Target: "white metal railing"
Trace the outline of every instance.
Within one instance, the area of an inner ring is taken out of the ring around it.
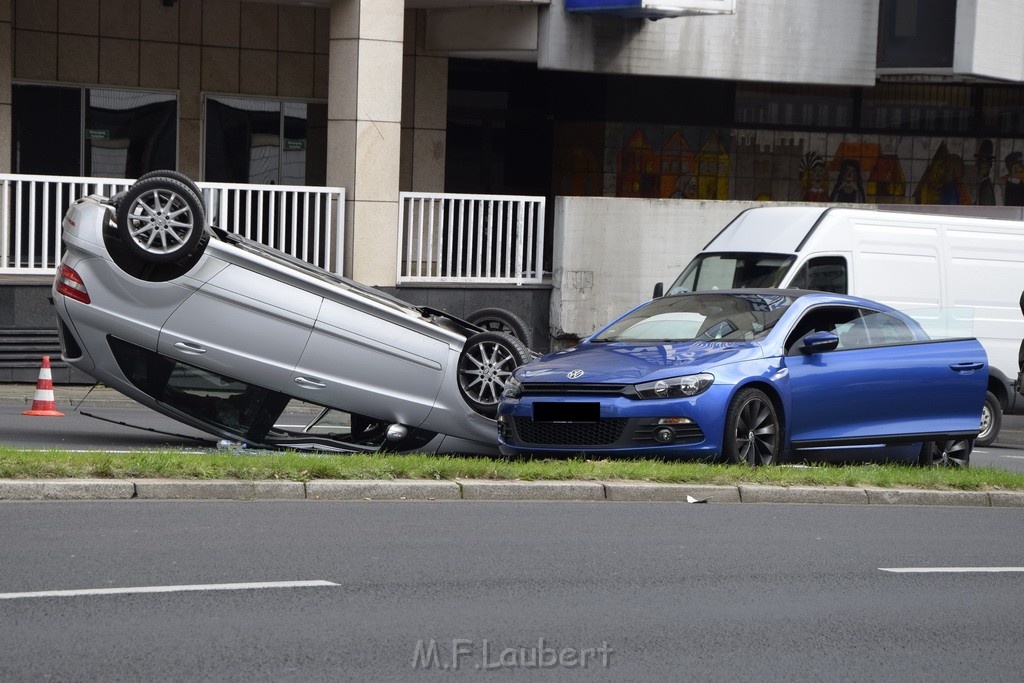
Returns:
[[[543,282],[545,198],[529,196],[485,195],[403,192],[400,196],[398,274],[398,283],[465,283],[528,284]]]
[[[203,193],[209,223],[275,248],[334,272],[341,273],[344,261],[344,188],[213,183],[198,183]],[[129,187],[133,181],[126,179],[7,174],[0,174],[0,274],[53,275],[61,257],[61,222],[68,206],[77,199],[90,194],[112,195]]]

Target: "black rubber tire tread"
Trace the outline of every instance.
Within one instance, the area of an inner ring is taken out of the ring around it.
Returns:
[[[778,464],[781,460],[782,436],[782,427],[776,408],[770,397],[759,389],[751,388],[740,389],[730,405],[726,417],[723,444],[723,457],[730,464],[749,464],[753,466]],[[738,433],[741,429],[763,432],[753,444],[740,437]],[[747,447],[756,449],[753,458],[748,457]],[[757,424],[741,424],[748,421],[753,417],[757,417]],[[763,452],[759,445],[767,446],[768,452]],[[751,410],[757,412],[756,416],[751,414]]]
[[[468,338],[459,358],[457,372],[459,389],[465,401],[476,413],[493,418],[496,414],[504,384],[516,368],[531,360],[532,354],[520,340],[506,333],[487,331],[475,334]]]
[[[503,332],[517,338],[528,348],[532,348],[532,335],[528,327],[520,317],[507,309],[495,308],[484,308],[473,312],[466,318],[470,322],[491,331]]]
[[[985,407],[990,412],[990,421],[989,428],[980,433],[975,441],[975,446],[985,447],[993,443],[997,438],[1001,428],[1002,416],[1002,408],[996,396],[991,392],[986,392]]]
[[[174,170],[166,169],[147,172],[138,177],[135,182],[153,177],[164,177],[176,180],[187,186],[194,194],[200,203],[205,207],[205,202],[203,198],[203,192],[193,180],[185,174]]]

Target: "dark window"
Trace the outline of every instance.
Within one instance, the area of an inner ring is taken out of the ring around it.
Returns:
[[[791,287],[802,289],[824,291],[841,294],[847,294],[847,266],[845,258],[838,256],[810,258],[795,275],[790,284]]]
[[[954,41],[956,17],[956,0],[881,0],[879,10],[879,22],[877,64],[878,68],[951,68],[953,63]]]
[[[110,336],[109,341],[112,352],[125,376],[138,388],[156,400],[212,427],[222,429],[247,440],[260,441],[265,437],[289,401],[285,395],[271,391],[161,356],[153,352]]]
[[[206,99],[205,180],[213,182],[300,185],[323,185],[326,181],[326,104],[218,96]]]
[[[848,128],[856,125],[857,102],[855,89],[823,86],[809,86],[778,84],[736,84],[735,125],[744,125],[774,127],[778,126],[810,128]]]
[[[85,124],[85,175],[93,177],[134,178],[152,170],[176,168],[177,126],[177,99],[171,94],[115,90],[89,90]]]
[[[864,128],[882,131],[901,131],[929,133],[970,133],[975,125],[975,103],[974,92],[971,87],[957,84],[930,85],[918,84],[881,83],[874,88],[865,89],[862,105],[861,121]]]
[[[12,88],[12,169],[14,173],[76,176],[81,175],[81,150],[82,90],[78,88],[14,84]]]
[[[127,90],[86,89],[70,87],[15,84],[12,88],[12,168],[15,173],[52,175],[130,178],[154,170],[176,167],[177,141],[177,98],[174,94]]]

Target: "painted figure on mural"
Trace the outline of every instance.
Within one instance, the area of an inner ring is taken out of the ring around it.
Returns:
[[[813,151],[807,153],[802,157],[800,168],[802,187],[802,200],[808,202],[828,202],[827,180],[828,174],[826,163],[821,155]]]
[[[685,173],[677,178],[670,198],[680,198],[693,199],[697,198],[698,190],[697,178],[691,174]]]
[[[940,169],[939,204],[950,205],[970,204],[970,198],[967,190],[963,182],[964,171],[963,160],[959,155],[949,154],[940,163]]]
[[[830,202],[847,203],[865,203],[866,197],[862,183],[860,163],[853,159],[845,159],[840,163],[839,175],[830,197]]]
[[[1008,206],[1024,206],[1024,155],[1020,152],[1011,152],[1004,159],[1007,172],[1003,177],[1004,183],[1004,204]]]
[[[995,157],[993,151],[993,142],[989,139],[983,139],[975,155],[977,173],[979,180],[976,204],[987,206],[996,205],[995,187],[991,177],[992,168]]]

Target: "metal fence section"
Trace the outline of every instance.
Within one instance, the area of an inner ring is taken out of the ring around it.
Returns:
[[[398,283],[453,283],[530,284],[542,282],[545,229],[545,198],[529,196],[480,195],[404,192],[400,194]]]
[[[61,222],[68,206],[78,198],[92,194],[112,195],[128,187],[132,181],[116,179],[31,175],[0,174],[0,274],[53,275],[61,257]]]
[[[213,183],[198,183],[204,198],[209,223],[275,248],[341,275],[344,261],[344,188]],[[133,180],[126,179],[0,174],[0,274],[53,275],[61,257],[61,223],[68,206],[78,198],[92,194],[110,196],[129,187]]]
[[[325,187],[212,183],[198,183],[204,194],[208,222],[223,229],[272,247],[337,274],[342,274],[344,259],[344,188]]]

